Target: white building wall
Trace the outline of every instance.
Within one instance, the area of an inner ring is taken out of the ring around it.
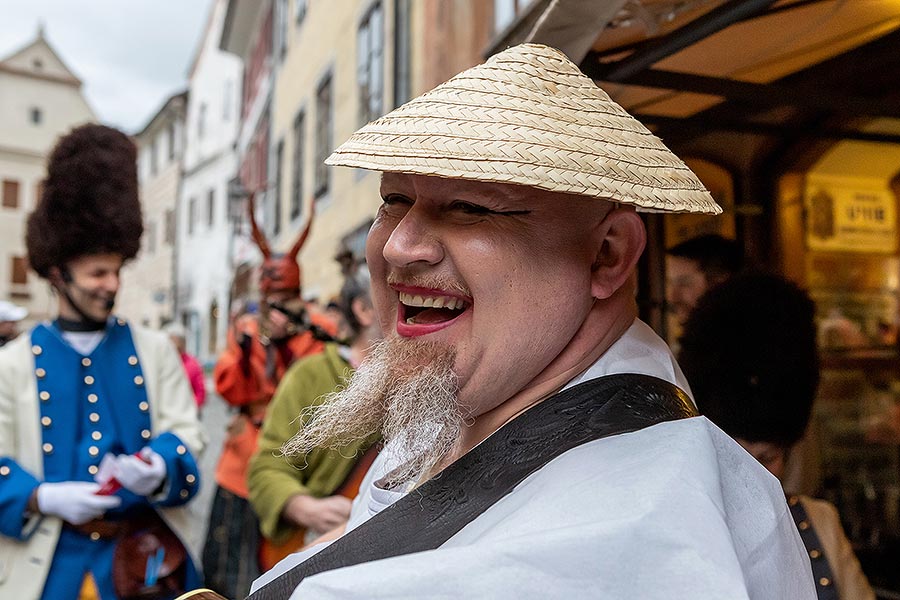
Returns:
[[[381,202],[379,191],[380,176],[375,172],[353,169],[331,168],[329,187],[325,194],[313,200],[316,163],[316,128],[320,123],[316,95],[320,83],[328,73],[331,77],[331,151],[361,126],[359,104],[359,31],[361,23],[369,17],[375,7],[380,7],[382,18],[382,112],[386,114],[392,107],[396,0],[347,0],[336,3],[310,2],[298,23],[295,3],[279,0],[285,6],[288,21],[282,28],[286,41],[285,57],[276,60],[276,78],[273,90],[271,152],[273,159],[278,143],[284,143],[281,185],[281,211],[282,232],[272,244],[281,251],[290,248],[309,217],[311,203],[315,202],[315,216],[310,235],[298,258],[302,267],[304,296],[325,301],[337,294],[343,281],[339,265],[334,259],[342,238],[368,223],[374,216]],[[292,219],[290,209],[295,173],[293,161],[297,141],[294,129],[295,119],[302,110],[305,122],[301,195],[303,202],[301,213]],[[275,184],[276,170],[274,165],[270,170],[270,181]],[[412,2],[413,15],[420,7],[420,3]]]
[[[213,360],[224,347],[228,323],[227,312],[232,273],[231,254],[231,228],[227,213],[227,183],[235,176],[237,167],[234,148],[238,133],[241,83],[241,63],[237,58],[218,49],[226,7],[224,0],[216,0],[190,79],[182,182],[177,213],[176,306],[177,317],[188,327],[188,349],[206,361]],[[213,221],[210,225],[207,200],[210,190],[214,192]],[[191,229],[189,212],[193,204],[194,220]]]
[[[35,207],[40,183],[44,178],[47,156],[58,138],[76,126],[95,120],[95,115],[80,92],[80,85],[41,37],[31,45],[5,60],[0,60],[0,187],[4,179],[19,183],[18,206],[14,208],[0,207],[0,297],[26,307],[30,314],[23,327],[54,315],[56,304],[48,285],[29,269],[26,285],[12,285],[12,257],[26,257],[24,237],[27,216]],[[31,121],[31,109],[39,109],[41,117],[39,124]]]
[[[137,135],[140,194],[144,224],[141,250],[137,258],[123,269],[120,295],[117,305],[117,312],[133,321],[155,328],[172,319],[174,306],[173,291],[175,236],[167,237],[168,212],[176,210],[181,178],[181,144],[178,137],[183,128],[185,97],[177,96],[170,100],[144,131]],[[152,168],[154,152],[156,156],[156,171]],[[169,152],[172,142],[175,148]]]

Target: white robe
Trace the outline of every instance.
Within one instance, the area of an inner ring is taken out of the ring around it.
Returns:
[[[777,480],[739,446],[704,417],[696,417],[591,442],[568,451],[532,475],[439,548],[329,571],[305,579],[290,600],[329,598],[561,598],[759,600],[814,600],[816,595],[809,562]],[[613,373],[634,372],[654,375],[687,389],[682,373],[664,343],[644,324],[638,321],[585,373],[569,385]],[[380,488],[373,483],[391,469],[384,451],[373,465],[354,504],[347,530],[355,528],[404,494]],[[324,544],[290,556],[254,583],[254,590],[323,548]]]

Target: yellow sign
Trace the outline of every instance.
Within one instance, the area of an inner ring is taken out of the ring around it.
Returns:
[[[816,175],[810,175],[807,180],[805,194],[806,222],[806,241],[809,249],[823,251],[894,253],[897,248],[897,219],[896,200],[890,190],[879,180]]]

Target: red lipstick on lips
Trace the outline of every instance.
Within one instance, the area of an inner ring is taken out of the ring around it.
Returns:
[[[465,296],[458,293],[443,290],[398,284],[391,284],[390,287],[399,293],[423,296],[440,296],[456,298],[465,302],[466,306],[455,315],[445,320],[429,323],[407,323],[410,308],[398,300],[397,321],[397,333],[403,337],[418,337],[439,331],[451,325],[469,309],[471,304],[471,298]],[[433,309],[424,308],[422,312]]]

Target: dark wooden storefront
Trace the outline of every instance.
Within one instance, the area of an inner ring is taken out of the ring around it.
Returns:
[[[884,599],[900,597],[900,578],[895,567],[900,560],[900,355],[897,332],[900,317],[900,18],[900,0],[534,0],[511,27],[498,37],[486,55],[527,39],[559,47],[618,102],[648,126],[694,168],[726,210],[721,218],[645,215],[650,241],[641,266],[640,302],[642,315],[661,335],[668,335],[665,314],[665,247],[699,233],[716,232],[739,240],[749,264],[784,274],[808,290],[816,302],[824,373],[798,487],[835,502],[869,578]],[[840,228],[847,218],[857,218],[857,226]]]

